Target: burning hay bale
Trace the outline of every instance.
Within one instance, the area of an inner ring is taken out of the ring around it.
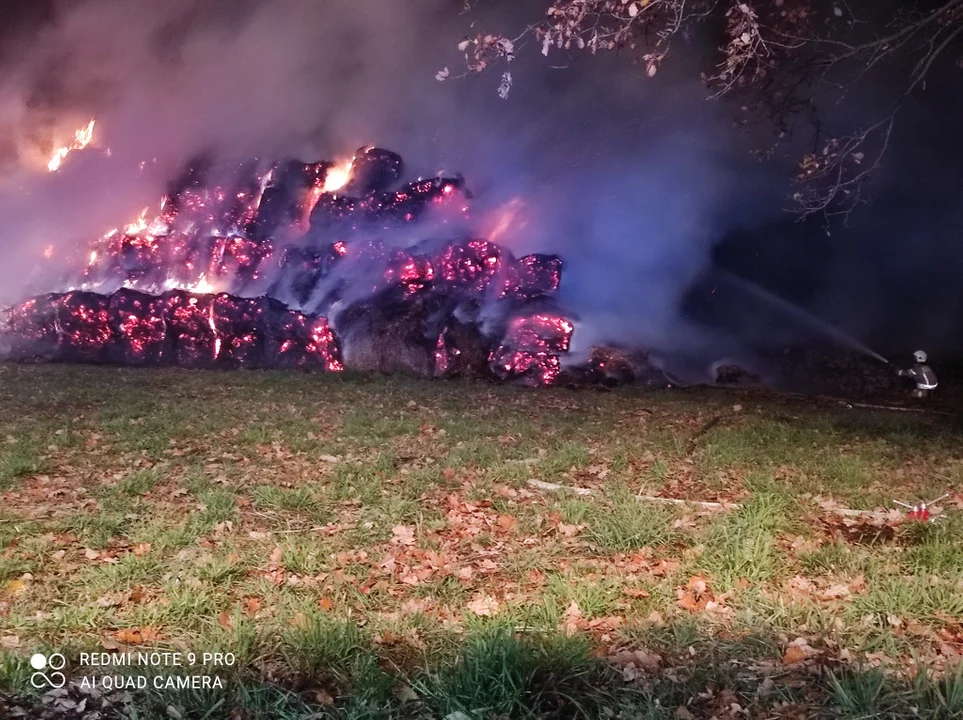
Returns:
[[[575,385],[601,385],[607,387],[613,387],[629,384],[640,384],[649,387],[667,388],[671,383],[662,371],[651,364],[647,352],[607,346],[596,346],[590,348],[587,359],[583,363],[565,370],[560,378],[561,383]]]
[[[72,292],[65,295],[59,302],[57,316],[57,325],[61,332],[59,355],[65,362],[104,363],[108,361],[108,346],[113,337],[110,325],[108,308],[109,300],[107,296],[86,292]]]
[[[568,351],[574,326],[563,316],[546,312],[513,318],[501,344],[491,355],[489,361],[490,370],[496,377],[529,386],[550,385],[556,380],[561,370],[560,355]]]
[[[479,325],[471,322],[462,322],[453,317],[436,339],[434,357],[434,376],[448,378],[462,377],[469,378],[479,378],[487,376],[490,340],[484,336]]]
[[[402,157],[396,153],[384,149],[372,147],[363,147],[355,154],[351,167],[351,178],[348,184],[348,191],[357,193],[362,195],[373,192],[383,192],[400,179],[404,165]]]
[[[34,359],[133,365],[173,365],[192,368],[234,368],[300,367],[334,371],[341,370],[340,347],[326,319],[292,311],[276,300],[263,297],[248,299],[222,293],[217,295],[174,290],[157,297],[125,288],[109,296],[92,293],[38,296],[8,311],[2,334],[9,345],[8,360],[25,361]]]
[[[509,264],[507,273],[500,297],[512,297],[518,300],[527,301],[552,295],[559,288],[563,264],[561,259],[557,255],[533,254],[522,257]]]
[[[399,289],[401,299],[410,298],[431,286],[435,279],[435,265],[428,256],[399,249],[391,253],[387,262],[387,267],[383,273],[384,283],[386,287]]]
[[[499,246],[482,239],[474,239],[462,244],[449,243],[440,255],[437,261],[439,282],[448,287],[476,296],[484,295],[496,274],[503,255],[508,255]]]
[[[162,298],[128,289],[121,289],[108,298],[108,322],[113,337],[108,346],[108,361],[114,364],[137,366],[144,365],[158,365],[165,361],[171,352]]]
[[[442,377],[492,375],[538,386],[556,381],[574,328],[549,302],[561,282],[562,262],[557,256],[536,254],[517,259],[505,248],[480,237],[456,242],[426,241],[404,249],[391,244],[388,232],[418,222],[431,208],[449,206],[466,213],[465,200],[471,197],[461,176],[421,179],[398,186],[404,166],[401,156],[381,148],[363,147],[349,163],[287,161],[266,166],[258,161],[218,169],[208,158],[196,158],[170,186],[153,217],[146,207],[133,222],[110,231],[92,245],[87,263],[69,279],[76,289],[64,295],[38,296],[10,310],[2,333],[10,358],[151,365],[169,364],[195,368],[315,367],[326,370],[355,369]],[[321,316],[345,305],[332,326]],[[125,288],[109,296],[91,291],[119,285]],[[242,297],[255,287],[268,289],[266,296]]]
[[[250,240],[239,236],[214,238],[210,262],[206,277],[212,280],[224,280],[230,282],[232,292],[241,292],[251,282],[258,279],[260,266],[273,255],[273,245],[269,240],[261,241]]]
[[[3,324],[0,333],[5,339],[7,357],[16,362],[35,361],[52,361],[58,359],[62,335],[58,322],[59,309],[63,294],[46,294],[28,300],[6,311]]]
[[[338,372],[343,370],[341,346],[326,318],[308,315],[292,310],[269,297],[266,301],[269,306],[264,313],[265,323],[265,346],[263,366],[281,369],[314,369],[323,371]]]
[[[220,349],[220,342],[215,330],[213,310],[214,296],[194,293],[182,290],[173,290],[162,296],[163,316],[169,329],[171,345],[171,362],[177,366],[191,368],[213,368]]]

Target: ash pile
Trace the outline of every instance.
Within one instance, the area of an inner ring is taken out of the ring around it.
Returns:
[[[400,155],[368,146],[359,150],[349,164],[288,162],[263,165],[255,161],[224,170],[201,158],[191,162],[153,211],[146,207],[135,220],[98,238],[76,258],[68,258],[62,273],[39,292],[3,313],[0,336],[7,360],[181,366],[195,368],[297,368],[399,372],[431,377],[478,376],[536,386],[556,383],[574,331],[574,316],[559,309],[553,299],[561,281],[562,261],[555,255],[534,254],[516,258],[504,246],[464,234],[471,195],[460,176],[419,179],[397,187],[405,167]],[[436,237],[409,242],[430,225]]]

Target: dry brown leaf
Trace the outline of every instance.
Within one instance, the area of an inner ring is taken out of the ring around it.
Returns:
[[[250,597],[245,602],[245,614],[250,617],[255,616],[262,606],[262,601],[256,597]]]
[[[328,612],[332,610],[334,606],[333,602],[328,596],[322,596],[318,601],[318,605],[323,611]]]
[[[808,656],[806,651],[797,645],[792,645],[787,648],[782,660],[784,664],[789,665],[795,664],[804,661]]]
[[[233,629],[233,625],[231,615],[226,611],[222,611],[218,617],[218,624],[225,629],[229,630]]]
[[[97,605],[102,608],[116,607],[122,605],[125,599],[124,594],[117,592],[115,593],[108,593],[97,599]]]
[[[576,633],[582,623],[583,617],[581,610],[576,601],[572,600],[564,615],[563,628],[566,634],[570,636]]]
[[[477,615],[482,616],[494,616],[499,611],[499,604],[496,599],[489,595],[479,594],[467,604],[467,608]]]
[[[497,519],[498,528],[503,532],[510,532],[517,525],[517,521],[515,517],[510,515],[500,515]]]
[[[392,528],[392,536],[391,543],[406,546],[411,546],[415,544],[414,529],[410,526],[400,525]]]
[[[474,573],[473,567],[469,566],[464,566],[457,571],[456,575],[459,579],[466,580],[466,581],[471,579]]]
[[[583,530],[585,526],[583,525],[572,525],[561,523],[557,525],[558,532],[564,537],[573,537]]]
[[[137,645],[149,642],[157,638],[158,634],[156,630],[148,626],[138,628],[136,627],[132,628],[122,629],[115,632],[114,638],[120,643],[130,645]]]
[[[639,588],[624,588],[623,593],[627,596],[633,598],[645,598],[650,596],[649,592],[643,589]]]
[[[850,596],[851,592],[848,586],[843,584],[836,584],[822,591],[818,594],[818,598],[823,601],[830,601],[845,598]]]
[[[692,592],[685,591],[680,588],[677,592],[677,604],[681,607],[693,613],[697,612],[700,608],[699,602]]]
[[[662,614],[657,611],[653,611],[647,616],[646,620],[654,625],[658,627],[664,627],[666,624],[665,620]]]
[[[150,552],[151,548],[151,543],[141,543],[134,546],[132,550],[134,555],[140,557],[145,555]]]
[[[708,588],[708,584],[704,577],[698,576],[692,576],[686,585],[686,589],[690,591],[695,595],[699,597],[706,593]]]

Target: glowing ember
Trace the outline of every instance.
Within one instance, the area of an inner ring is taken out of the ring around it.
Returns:
[[[55,172],[59,170],[64,160],[70,152],[86,148],[92,141],[95,124],[95,120],[92,118],[86,126],[75,131],[73,142],[70,145],[62,147],[56,149],[47,166],[49,172]]]

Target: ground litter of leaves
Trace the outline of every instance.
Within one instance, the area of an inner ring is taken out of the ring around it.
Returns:
[[[863,717],[954,717],[963,712],[963,546],[962,444],[952,417],[853,409],[759,392],[526,389],[486,384],[302,373],[233,373],[42,366],[1,366],[0,388],[0,709],[20,717],[114,717],[143,702],[161,717],[435,717],[596,716],[602,707],[612,717],[813,717],[825,712]],[[76,677],[79,652],[157,649],[180,652],[233,652],[238,662],[209,672],[258,692],[109,699],[73,685],[45,696],[29,692],[27,657],[44,648],[65,653]],[[931,523],[914,522],[891,500],[929,500],[948,492]],[[488,661],[509,652],[519,682],[495,682]],[[496,685],[474,700],[463,677],[472,669]]]

